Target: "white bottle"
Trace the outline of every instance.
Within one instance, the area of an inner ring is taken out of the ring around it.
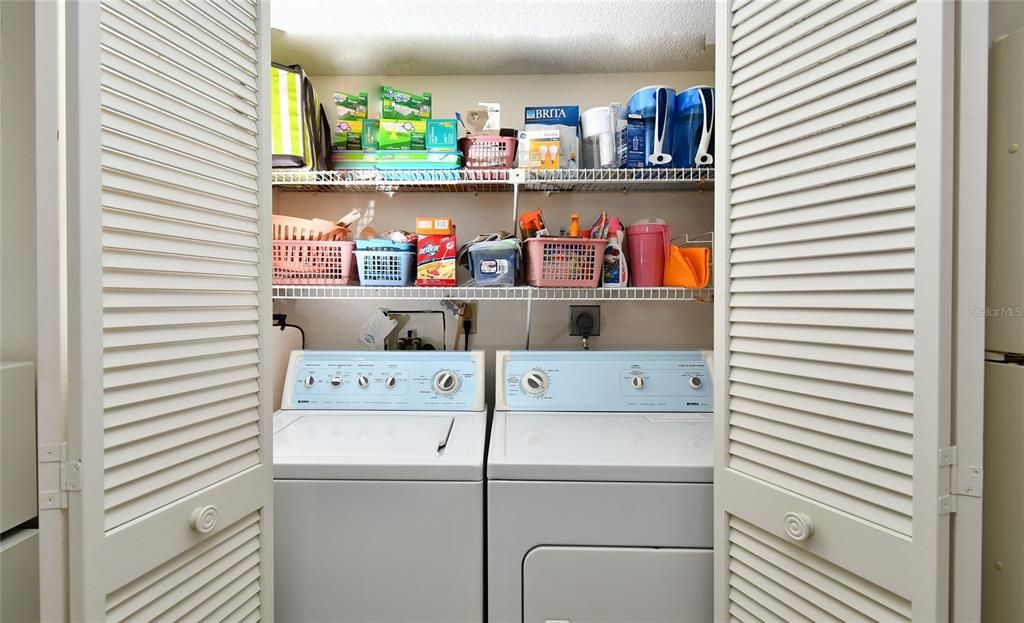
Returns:
[[[628,283],[628,269],[626,257],[624,251],[624,233],[620,218],[612,217],[609,221],[608,242],[604,252],[602,271],[602,287],[626,287]]]

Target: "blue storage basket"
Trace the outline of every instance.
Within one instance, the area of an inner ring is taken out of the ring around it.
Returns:
[[[356,256],[361,286],[411,286],[415,282],[416,270],[416,253],[400,251],[381,251],[357,250],[353,252]]]

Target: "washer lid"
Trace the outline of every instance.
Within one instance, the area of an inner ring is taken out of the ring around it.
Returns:
[[[621,413],[593,414],[496,412],[492,428],[488,477],[498,479],[712,483],[713,467],[712,437],[713,427],[711,414]]]
[[[415,480],[481,480],[485,422],[482,414],[455,415],[442,413],[348,413],[282,411],[275,415],[274,450],[274,474],[277,479]]]

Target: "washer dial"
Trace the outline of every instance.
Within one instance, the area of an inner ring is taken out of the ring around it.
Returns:
[[[342,378],[338,375],[336,375],[331,378],[329,382],[331,386],[336,388],[342,386]]]
[[[438,394],[448,396],[457,392],[461,384],[459,376],[455,373],[449,370],[443,370],[435,374],[433,381],[433,389]]]
[[[533,396],[541,396],[547,391],[550,385],[550,381],[548,375],[542,370],[536,368],[525,373],[520,380],[520,388],[527,394]]]
[[[316,383],[316,377],[312,374],[308,374],[305,378],[303,382],[305,387],[312,388]]]
[[[370,380],[367,376],[363,374],[359,374],[357,378],[357,383],[360,388],[367,388],[370,384]]]
[[[397,379],[394,375],[390,375],[385,378],[384,382],[384,386],[388,389],[392,389],[396,387],[397,383]]]
[[[637,373],[632,375],[630,382],[633,388],[637,390],[642,390],[645,388],[646,382],[645,378],[639,373]]]
[[[698,389],[702,388],[704,383],[702,378],[695,376],[691,376],[688,381],[689,386],[694,389]]]

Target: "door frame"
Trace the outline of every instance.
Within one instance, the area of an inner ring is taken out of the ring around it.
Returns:
[[[989,0],[956,4],[956,113],[955,238],[953,356],[953,440],[960,465],[983,466],[984,358],[985,315],[977,310],[985,301],[987,182],[987,159],[990,23]],[[981,621],[982,541],[982,497],[959,496],[952,522],[953,535],[950,604],[951,620],[964,623]]]
[[[65,78],[65,3],[61,0],[34,3],[34,75],[35,143],[34,147],[35,177],[35,240],[37,336],[37,387],[36,392],[39,508],[38,513],[39,541],[39,611],[42,622],[65,621],[69,620],[68,581],[68,519],[66,493],[62,492],[60,450],[67,442],[67,256]],[[44,492],[54,492],[58,506],[47,507]],[[57,453],[48,457],[47,449]]]

